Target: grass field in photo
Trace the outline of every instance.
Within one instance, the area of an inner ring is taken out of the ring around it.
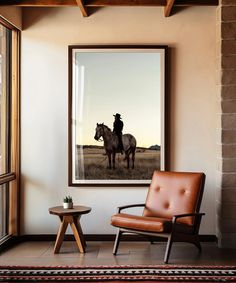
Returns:
[[[147,180],[151,179],[154,170],[160,169],[160,150],[155,150],[143,148],[137,148],[136,151],[135,158],[134,169],[126,169],[127,161],[123,159],[126,155],[116,154],[116,169],[108,169],[108,158],[103,147],[95,146],[80,146],[77,151],[76,166],[76,179],[84,178],[86,180]]]

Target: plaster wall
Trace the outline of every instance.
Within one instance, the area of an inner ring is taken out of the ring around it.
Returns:
[[[69,194],[74,198],[74,202],[92,207],[92,212],[88,215],[82,217],[82,225],[85,233],[92,234],[108,234],[115,233],[115,229],[110,226],[109,219],[119,205],[143,202],[147,191],[147,187],[88,187],[68,188],[67,176],[68,166],[67,144],[68,130],[67,124],[68,116],[67,108],[68,102],[68,45],[75,44],[165,44],[171,47],[171,76],[169,80],[171,94],[169,110],[171,114],[170,140],[171,170],[182,171],[202,171],[206,173],[206,186],[203,200],[202,211],[206,212],[201,229],[201,234],[215,234],[216,135],[215,58],[215,49],[216,45],[215,32],[216,20],[215,13],[216,7],[195,7],[187,8],[169,18],[164,18],[162,8],[102,8],[87,18],[82,18],[78,8],[34,8],[24,9],[23,16],[22,49],[21,59],[22,69],[21,77],[22,81],[21,88],[21,167],[22,175],[21,220],[22,234],[47,234],[56,233],[58,228],[58,219],[48,214],[48,208],[61,204],[64,195]]]

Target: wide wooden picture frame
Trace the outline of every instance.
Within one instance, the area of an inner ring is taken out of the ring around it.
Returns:
[[[69,116],[68,120],[69,146],[69,186],[118,185],[142,185],[149,184],[154,170],[164,170],[166,165],[165,159],[166,155],[166,137],[165,126],[167,57],[168,47],[164,46],[86,46],[74,45],[69,47]],[[119,128],[118,124],[123,126],[123,131]]]

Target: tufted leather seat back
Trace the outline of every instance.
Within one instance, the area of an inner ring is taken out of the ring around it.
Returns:
[[[204,173],[190,173],[159,171],[155,171],[153,175],[151,184],[148,193],[146,201],[146,205],[143,212],[143,216],[152,217],[166,218],[171,219],[175,215],[181,214],[198,212],[199,210],[202,197],[205,179]],[[189,225],[194,225],[194,217],[185,217],[178,220],[179,223],[183,223]]]

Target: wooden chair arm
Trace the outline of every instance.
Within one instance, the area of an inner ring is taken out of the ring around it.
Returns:
[[[176,219],[184,217],[193,216],[198,216],[196,217],[205,215],[205,213],[197,212],[193,212],[195,213],[187,213],[174,215],[173,218],[173,219],[177,218]]]
[[[177,219],[180,218],[192,216],[199,217],[203,217],[201,216],[205,215],[205,213],[187,213],[189,214],[184,214],[174,215],[172,219],[172,223],[176,222]]]
[[[121,210],[134,207],[144,207],[145,206],[144,202],[143,204],[134,204],[121,206],[117,208],[117,212],[120,213]]]
[[[187,214],[182,214],[173,216],[172,221],[173,226],[173,230],[175,230],[176,226],[176,223],[179,218],[187,217],[191,216],[195,217],[194,223],[195,229],[195,230],[199,231],[198,230],[200,226],[202,216],[206,215],[204,214],[206,213],[189,213]]]

